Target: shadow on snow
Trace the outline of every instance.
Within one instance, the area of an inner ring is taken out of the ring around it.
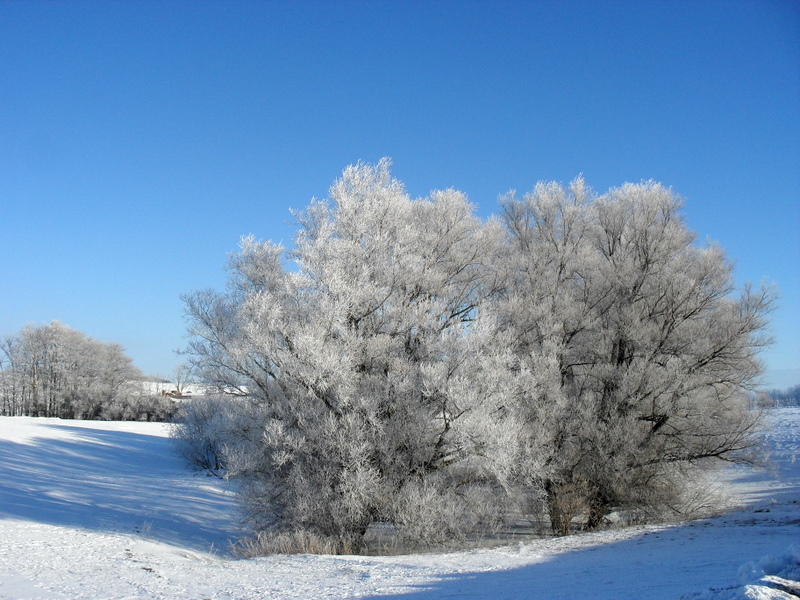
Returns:
[[[0,439],[0,518],[14,518],[61,526],[81,527],[100,531],[134,533],[163,542],[203,551],[213,548],[227,553],[230,541],[238,536],[233,520],[234,506],[231,496],[220,489],[220,483],[190,470],[174,451],[168,438],[121,431],[110,431],[72,425],[40,424],[41,428],[60,430],[69,434],[67,438],[36,438],[29,444]]]
[[[746,506],[721,516],[669,526],[646,528],[623,539],[609,543],[612,532],[546,540],[542,545],[520,546],[520,552],[531,557],[532,564],[506,570],[458,573],[443,576],[410,592],[393,596],[401,600],[431,600],[450,597],[464,599],[491,598],[495,600],[592,598],[596,600],[627,598],[651,599],[693,597],[710,589],[726,589],[740,586],[739,567],[768,555],[778,556],[800,541],[800,453],[797,442],[797,424],[800,420],[795,418],[790,421],[773,424],[773,435],[770,444],[777,477],[760,469],[736,468],[730,480],[744,486]],[[387,596],[365,596],[363,600],[377,600]]]
[[[437,600],[442,598],[510,600],[532,599],[567,600],[590,597],[594,600],[691,598],[710,589],[726,589],[741,585],[739,570],[742,565],[768,555],[778,556],[797,543],[800,529],[800,482],[795,480],[794,485],[785,487],[760,504],[723,516],[661,528],[647,528],[630,538],[611,542],[601,534],[589,534],[545,541],[540,551],[539,546],[521,547],[519,552],[530,555],[532,564],[505,570],[457,573],[440,576],[410,592],[390,595],[398,600]],[[361,600],[384,600],[390,596],[368,595]]]

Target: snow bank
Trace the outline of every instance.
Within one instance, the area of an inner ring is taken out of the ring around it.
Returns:
[[[721,590],[711,590],[705,593],[684,596],[685,600],[768,600],[793,599],[800,596],[800,546],[792,546],[785,552],[778,556],[767,555],[756,562],[749,562],[743,565],[739,571],[741,585],[731,586]]]

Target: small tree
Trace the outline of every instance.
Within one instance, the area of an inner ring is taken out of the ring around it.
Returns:
[[[179,395],[183,395],[193,376],[191,365],[181,363],[173,370],[173,379],[175,386],[175,390]]]

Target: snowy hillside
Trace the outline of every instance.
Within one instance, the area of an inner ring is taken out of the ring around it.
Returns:
[[[228,541],[238,538],[235,504],[225,482],[190,471],[172,451],[165,424],[62,421],[52,419],[0,418],[0,599],[211,599],[215,600],[357,598],[397,598],[403,600],[432,600],[436,598],[493,599],[674,599],[793,598],[775,587],[797,585],[800,554],[800,409],[781,409],[770,412],[770,439],[778,477],[739,469],[731,479],[743,507],[722,517],[680,525],[642,527],[515,544],[508,547],[457,553],[378,557],[282,556],[237,561],[228,555]]]

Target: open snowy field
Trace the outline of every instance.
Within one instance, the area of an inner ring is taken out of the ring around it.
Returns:
[[[239,537],[234,500],[224,481],[192,472],[173,451],[166,424],[63,421],[54,419],[0,418],[0,599],[205,599],[224,600],[356,598],[397,598],[401,600],[432,600],[436,598],[493,599],[670,599],[797,598],[767,585],[797,586],[800,570],[800,408],[770,411],[770,438],[776,475],[739,469],[730,477],[741,506],[725,516],[679,525],[642,527],[521,543],[506,547],[455,553],[382,557],[280,556],[246,560],[231,558],[227,544]]]

